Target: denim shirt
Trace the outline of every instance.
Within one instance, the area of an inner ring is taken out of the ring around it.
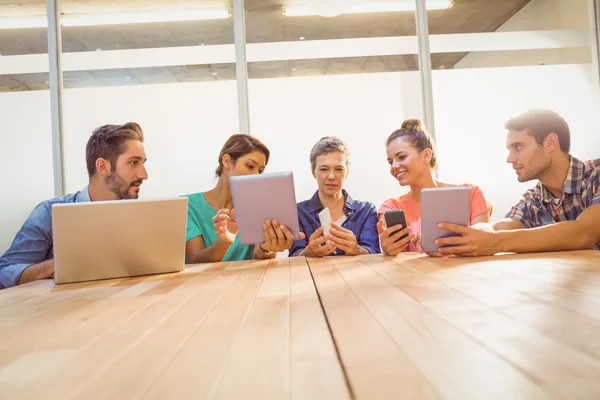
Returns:
[[[365,249],[371,254],[381,253],[377,225],[377,212],[375,206],[368,202],[356,201],[351,198],[347,191],[341,190],[345,198],[344,209],[344,213],[347,217],[345,222],[340,226],[353,232],[357,239],[358,245]],[[308,240],[313,233],[321,226],[318,215],[324,208],[319,198],[317,191],[310,200],[304,201],[297,204],[300,231],[306,234],[306,239],[295,241],[289,251],[289,256],[296,256],[308,246]],[[345,255],[345,251],[337,249],[329,255],[336,256],[340,256]]]
[[[36,206],[16,235],[10,247],[0,259],[0,289],[11,287],[16,285],[21,276],[22,272],[31,265],[39,263],[53,258],[53,243],[52,232],[51,209],[53,204],[70,203],[89,202],[90,200],[88,189],[86,186],[82,191],[54,198],[43,202]]]

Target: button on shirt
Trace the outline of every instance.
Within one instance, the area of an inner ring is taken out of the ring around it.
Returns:
[[[522,198],[509,212],[505,217],[519,221],[527,228],[539,227],[557,222],[568,221],[573,221],[588,207],[594,204],[600,204],[600,159],[592,160],[583,162],[572,156],[560,199],[554,198],[546,187],[539,182],[536,186],[525,193]],[[600,242],[597,242],[594,249],[600,249]]]
[[[16,235],[10,247],[0,259],[0,289],[11,287],[16,285],[23,271],[31,265],[39,263],[53,258],[53,246],[51,212],[51,208],[53,204],[88,202],[90,201],[88,189],[87,187],[81,191],[48,200],[41,203],[34,209]]]
[[[347,192],[348,191],[342,190],[345,199],[344,208],[344,212],[346,219],[341,226],[353,232],[357,239],[358,245],[366,249],[369,253],[374,254],[381,252],[377,230],[377,212],[375,207],[372,203],[353,200]],[[308,246],[308,240],[313,233],[321,226],[318,215],[324,208],[319,198],[317,191],[310,200],[301,202],[297,204],[300,231],[306,234],[306,239],[295,241],[289,251],[289,256],[296,256]],[[330,254],[340,256],[345,255],[344,250],[338,249]]]

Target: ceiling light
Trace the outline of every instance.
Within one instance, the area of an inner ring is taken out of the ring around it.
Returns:
[[[305,41],[305,37],[299,37],[299,40],[303,41],[304,39]]]
[[[213,72],[212,75],[215,76],[217,75],[217,72]]]
[[[8,17],[0,18],[0,29],[8,29],[31,28],[43,28],[47,27],[47,16],[25,16],[23,17]]]
[[[126,76],[125,78],[126,80],[130,80],[132,78],[130,76]]]
[[[139,11],[130,12],[114,13],[92,14],[71,14],[62,16],[61,20],[61,24],[66,27],[73,26],[118,25],[123,24],[186,21],[224,19],[229,18],[229,11],[225,9],[193,9],[183,10],[178,10]]]
[[[228,9],[181,9],[175,10],[137,11],[109,13],[77,14],[61,14],[61,25],[66,27],[81,26],[114,25],[127,24],[163,22],[190,21],[203,20],[226,19],[230,17]],[[39,28],[47,27],[47,16],[27,16],[25,17],[6,17],[0,18],[0,29]]]
[[[292,72],[296,72],[297,70],[298,69],[294,68],[293,67]]]
[[[96,51],[102,51],[102,49],[101,48],[97,48]]]
[[[361,4],[349,4],[345,1],[334,2],[330,1],[313,2],[308,5],[287,7],[284,12],[284,16],[312,16],[316,15],[326,17],[332,17],[344,14],[354,14],[367,13],[388,12],[415,11],[415,0],[396,0],[394,1],[387,1],[373,2]],[[426,10],[438,10],[451,8],[453,4],[453,0],[426,0]]]

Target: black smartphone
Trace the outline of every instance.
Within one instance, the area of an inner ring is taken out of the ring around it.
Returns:
[[[384,217],[386,224],[387,228],[397,225],[402,225],[402,229],[405,229],[407,226],[406,216],[404,210],[398,209],[400,210],[393,210],[384,212]],[[403,236],[396,240],[396,242],[405,238],[409,235],[407,234],[403,235]]]

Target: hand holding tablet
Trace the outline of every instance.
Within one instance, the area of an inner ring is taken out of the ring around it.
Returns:
[[[240,238],[240,243],[246,245],[254,245],[268,242],[266,236],[265,229],[270,230],[265,225],[266,220],[271,223],[275,220],[278,225],[284,225],[290,232],[295,241],[301,238],[298,219],[293,177],[292,171],[257,175],[235,176],[230,177],[230,183],[236,215],[236,220]],[[280,238],[282,231],[272,226],[275,237],[269,236],[271,242],[285,241],[289,238]]]
[[[433,242],[437,239],[452,236],[460,236],[458,234],[444,230],[438,227],[438,223],[447,223],[464,226],[469,226],[470,218],[470,188],[467,186],[453,186],[449,187],[425,189],[421,190],[422,240],[422,247],[425,252],[432,253],[438,252],[438,246]]]

